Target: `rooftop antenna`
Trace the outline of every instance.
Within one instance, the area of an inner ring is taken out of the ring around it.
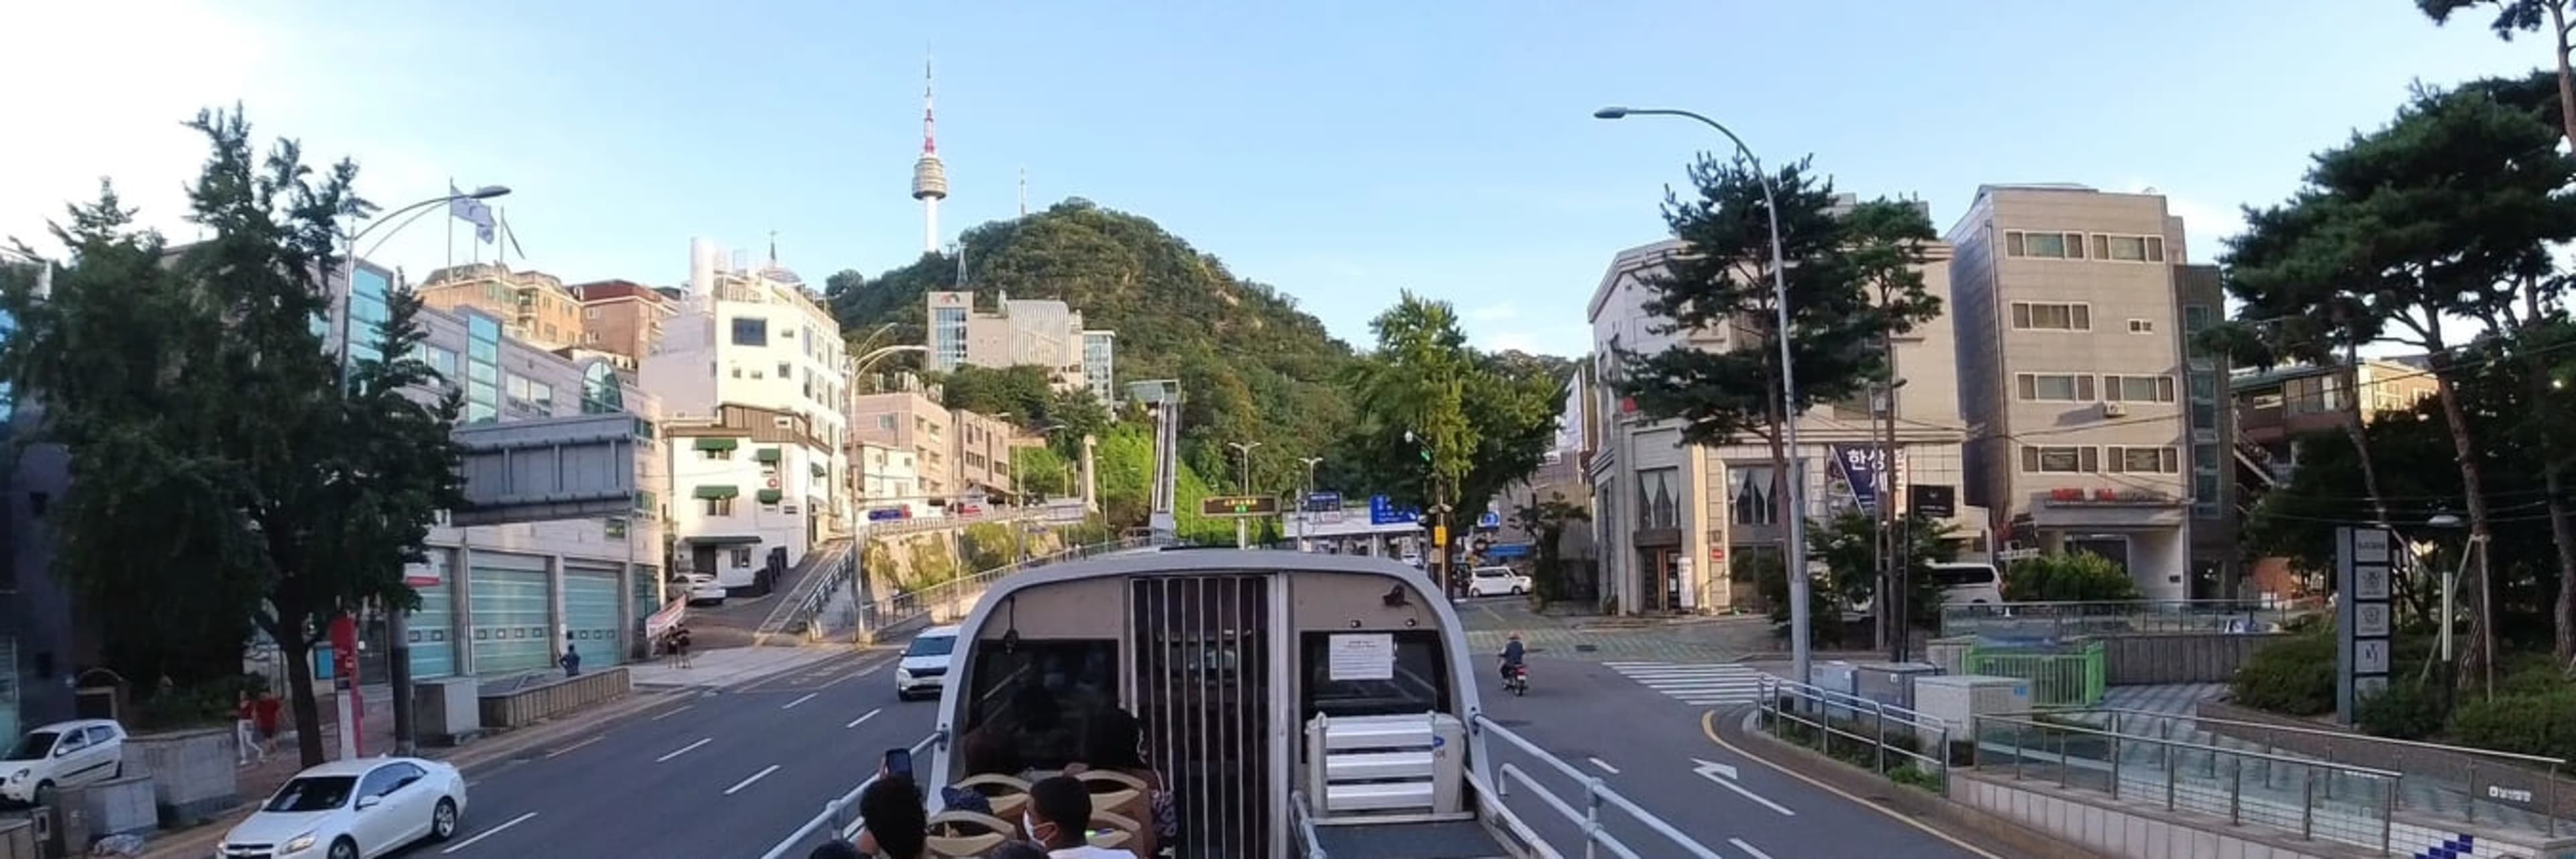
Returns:
[[[777,266],[778,262],[777,241],[776,243],[777,231],[771,230],[768,234],[769,241],[768,254],[769,263],[773,267]]]

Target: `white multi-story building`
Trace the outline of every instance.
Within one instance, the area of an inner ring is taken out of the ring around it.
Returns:
[[[847,491],[847,462],[840,442],[847,437],[848,366],[846,349],[837,321],[795,274],[774,263],[756,270],[723,254],[706,240],[692,240],[689,285],[665,325],[660,345],[641,362],[641,384],[658,398],[666,418],[674,423],[716,425],[728,420],[727,407],[745,407],[793,418],[799,434],[828,443],[816,461],[799,466],[804,471],[819,463],[824,477],[813,495],[789,494],[800,507],[799,518],[813,520],[788,537],[806,543],[849,533],[853,520]],[[674,527],[682,558],[700,558],[698,543],[733,547],[749,534],[731,530],[731,520],[692,519]],[[674,473],[698,452],[674,448]],[[797,545],[787,554],[800,558],[807,545]],[[714,531],[692,530],[723,525]]]
[[[928,292],[925,298],[930,369],[945,372],[967,365],[997,368],[1028,365],[1046,368],[1052,386],[1061,391],[1089,389],[1099,396],[1109,384],[1108,375],[1114,360],[1114,333],[1103,329],[1085,329],[1082,314],[1061,301],[999,298],[996,313],[975,311],[973,292]],[[1098,382],[1091,379],[1093,367],[1100,369]]]
[[[1591,488],[1594,539],[1601,565],[1601,599],[1621,612],[1708,612],[1760,608],[1755,570],[1780,562],[1786,511],[1768,444],[1751,432],[1722,447],[1684,444],[1680,420],[1647,420],[1612,383],[1580,387],[1594,399],[1583,410],[1589,461],[1581,463]],[[1897,373],[1904,381],[1894,399],[1894,503],[1901,512],[1915,493],[1959,486],[1965,427],[1959,416],[1951,322],[1946,316],[1926,322],[1895,341]],[[1737,330],[1671,332],[1672,320],[1646,310],[1653,291],[1645,284],[1686,246],[1671,239],[1619,252],[1598,285],[1587,310],[1594,338],[1594,376],[1615,381],[1619,352],[1653,354],[1678,343],[1717,351],[1734,348]],[[1790,460],[1804,476],[1807,519],[1814,521],[1860,505],[1853,477],[1868,491],[1888,413],[1885,396],[1811,407],[1798,418],[1799,443]],[[1947,298],[1950,248],[1936,243],[1920,270],[1932,294]],[[1983,516],[1961,508],[1948,521],[1971,549],[1980,545]],[[1847,463],[1854,455],[1862,458],[1857,475]]]
[[[870,441],[853,442],[853,469],[859,498],[871,514],[879,510],[901,510],[911,516],[926,516],[933,512],[924,489],[918,454],[914,448]]]
[[[1082,332],[1081,354],[1084,379],[1096,399],[1105,406],[1116,403],[1114,380],[1115,331],[1102,329],[1089,329]]]
[[[669,441],[673,501],[672,526],[686,547],[676,560],[690,572],[713,574],[725,588],[762,592],[824,536],[825,511],[838,495],[832,468],[839,446],[817,435],[806,417],[772,409],[726,403],[715,420],[665,423],[664,434]]]

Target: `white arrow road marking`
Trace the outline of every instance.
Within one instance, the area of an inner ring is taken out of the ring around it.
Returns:
[[[845,724],[845,728],[854,728],[879,714],[882,708],[876,710],[872,710]]]
[[[703,738],[656,759],[656,763],[665,762],[709,743],[712,738]]]
[[[1617,775],[1621,773],[1618,769],[1604,761],[1596,757],[1587,758],[1590,763],[1612,775]]]
[[[745,779],[723,792],[725,796],[733,795],[779,769],[780,765],[773,764],[765,768]]]
[[[1756,848],[1739,838],[1729,838],[1729,842],[1755,859],[1774,859],[1770,855]]]
[[[481,832],[462,842],[441,851],[442,855],[455,853],[468,847],[486,838],[517,825],[536,816],[536,812],[527,812],[504,823]]]
[[[1694,773],[1775,811],[1785,816],[1794,816],[1795,812],[1788,808],[1759,795],[1734,782],[1737,772],[1733,766],[1694,758],[1695,764]]]

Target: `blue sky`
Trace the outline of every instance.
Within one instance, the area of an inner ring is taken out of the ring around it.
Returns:
[[[2539,66],[2545,44],[2496,40],[2480,15],[2437,29],[2405,0],[2192,0],[2123,4],[1974,0],[1943,3],[1543,2],[1049,3],[744,2],[129,3],[98,0],[11,12],[26,26],[0,61],[0,79],[37,83],[12,97],[18,130],[0,139],[0,234],[32,237],[61,204],[111,174],[149,221],[184,237],[179,190],[201,150],[176,123],[200,106],[245,101],[261,131],[302,138],[311,154],[358,158],[367,196],[392,205],[440,192],[445,179],[516,187],[502,205],[534,266],[573,281],[617,277],[664,285],[682,280],[692,235],[759,250],[775,230],[783,262],[812,279],[848,267],[873,275],[917,256],[922,228],[906,182],[918,148],[922,58],[939,63],[940,146],[952,180],[944,231],[1016,213],[1018,170],[1027,169],[1032,207],[1074,195],[1153,218],[1246,276],[1282,288],[1349,340],[1403,288],[1456,302],[1479,343],[1573,354],[1587,341],[1582,308],[1613,252],[1663,235],[1656,203],[1692,152],[1718,144],[1706,130],[1670,120],[1591,120],[1600,104],[1689,107],[1721,117],[1770,160],[1811,154],[1845,191],[1923,197],[1946,228],[1982,182],[2075,181],[2111,190],[2161,189],[2189,221],[2191,256],[2212,259],[2240,203],[2275,201],[2293,190],[2311,152],[2386,119],[2414,79],[2440,84]],[[418,278],[448,259],[441,224],[425,218],[375,255]]]

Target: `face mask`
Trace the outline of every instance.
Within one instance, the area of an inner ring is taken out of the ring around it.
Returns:
[[[1022,822],[1022,830],[1025,836],[1031,839],[1043,841],[1037,830],[1037,825],[1030,813],[1024,810]]]

